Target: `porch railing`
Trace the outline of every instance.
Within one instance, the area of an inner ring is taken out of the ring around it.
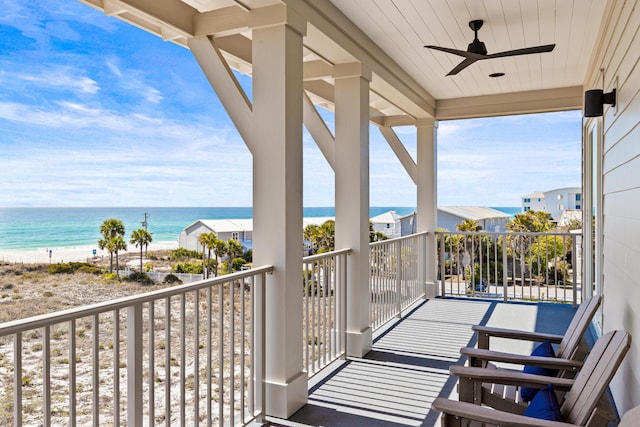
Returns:
[[[347,258],[352,250],[346,249],[337,251],[305,257],[303,263],[303,350],[304,364],[310,376],[316,373],[324,367],[345,354],[346,342],[346,290]]]
[[[500,298],[505,301],[512,300],[580,303],[581,296],[581,248],[582,236],[578,233],[556,232],[437,232],[438,256],[438,275],[441,295]]]
[[[427,233],[423,232],[404,237],[376,242],[370,244],[370,293],[371,297],[370,312],[370,325],[375,330],[390,320],[402,315],[402,311],[406,309],[418,300],[426,295],[426,255]]]
[[[191,425],[202,423],[223,425],[246,424],[263,413],[264,403],[264,278],[273,268],[266,266],[217,278],[92,305],[5,323],[0,326],[0,399],[12,414],[12,424],[69,425]]]

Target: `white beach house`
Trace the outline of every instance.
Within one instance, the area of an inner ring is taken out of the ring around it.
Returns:
[[[218,239],[225,241],[231,239],[239,241],[246,247],[251,248],[253,221],[250,219],[227,219],[211,220],[201,219],[189,225],[182,230],[178,239],[178,246],[185,249],[201,251],[203,246],[199,243],[199,238],[201,234],[214,232]]]
[[[539,211],[546,211],[557,221],[565,210],[582,210],[582,189],[579,187],[565,187],[542,192],[538,191],[521,197],[522,207],[522,213],[530,210]]]
[[[401,223],[401,217],[395,210],[390,210],[371,218],[372,228],[374,232],[380,232],[388,238],[396,238],[402,236]]]
[[[437,228],[453,231],[457,230],[456,226],[466,220],[476,221],[482,230],[492,232],[506,231],[506,226],[510,219],[510,215],[501,211],[487,207],[477,206],[444,206],[437,209]],[[416,231],[416,225],[417,211],[403,216],[398,215],[396,211],[391,210],[372,218],[371,220],[373,230],[383,233],[387,238],[395,238],[412,234]]]
[[[447,206],[438,208],[438,227],[446,230],[453,231],[457,229],[456,226],[466,220],[476,221],[483,231],[492,232],[496,232],[505,231],[508,223],[510,219],[510,215],[501,211],[487,207],[475,206]]]
[[[436,259],[438,122],[449,120],[584,109],[585,90],[601,90],[589,104],[592,113],[583,118],[583,178],[581,196],[585,244],[582,250],[582,287],[569,289],[584,298],[595,294],[604,297],[592,324],[598,336],[621,328],[634,336],[630,350],[610,383],[611,396],[620,415],[640,404],[640,277],[638,273],[640,221],[640,6],[637,0],[559,0],[537,1],[437,0],[81,0],[107,14],[191,50],[245,142],[253,159],[253,223],[254,277],[248,278],[256,310],[253,360],[247,413],[287,419],[307,406],[312,368],[306,363],[308,343],[332,343],[344,338],[343,356],[353,369],[342,371],[340,390],[372,381],[371,370],[384,368],[378,362],[361,363],[374,344],[372,274],[390,278],[391,259],[375,259],[392,250],[373,251],[369,244],[369,132],[381,131],[416,187],[416,244],[409,250],[396,250],[395,254],[411,253],[422,297],[432,302],[442,289]],[[307,295],[340,295],[325,291],[334,264],[343,275],[335,283],[344,283],[344,305],[330,340],[304,335],[304,294],[301,288],[303,266],[315,261],[303,261],[300,238],[303,221],[303,126],[307,128],[335,175],[336,247],[341,249],[326,266],[309,268]],[[126,370],[127,407],[116,397],[115,418],[125,412],[128,426],[143,425],[145,387],[153,388],[155,376],[144,377],[143,361],[155,354],[153,335],[148,339],[152,352],[145,352],[144,337],[151,332],[141,327],[143,309],[152,296],[104,308],[127,317],[127,358]],[[396,360],[418,359],[410,346],[418,342],[433,354],[451,340],[471,327],[457,322],[436,323],[453,311],[460,317],[489,303],[452,300],[448,310],[430,310],[397,342],[407,350],[398,352]],[[384,374],[402,392],[422,374],[428,383],[414,392],[445,384],[449,393],[456,388],[443,365],[460,359],[440,358],[436,365],[401,376],[398,370]],[[473,36],[469,23],[485,22],[477,36],[493,52],[513,51],[531,46],[556,44],[552,52],[530,55],[488,57],[464,51]],[[185,373],[185,363],[180,363],[180,386],[162,392],[169,404],[173,392],[184,412],[200,414],[198,405],[187,407],[184,389],[201,379],[197,369],[192,377]],[[173,316],[183,338],[188,311],[179,303],[173,311],[167,301],[165,336],[169,336]],[[356,405],[312,418],[323,402],[316,401],[306,425],[329,425]],[[411,157],[393,128],[399,126],[414,127],[417,150]],[[24,325],[13,324],[9,330],[17,339],[14,384],[22,384],[20,354]],[[380,406],[356,407],[361,426],[390,408],[386,399]],[[512,322],[539,318],[525,305],[509,305]],[[251,75],[253,88],[250,98],[242,91],[231,69]],[[48,356],[50,328],[43,318],[30,322],[43,330],[43,352]],[[416,425],[433,421],[428,395],[425,411],[409,420]],[[49,366],[45,363],[44,408],[51,409]],[[428,325],[437,325],[439,335],[428,341],[416,336]],[[316,108],[328,108],[336,117],[332,127],[325,123]],[[188,350],[198,354],[198,341],[188,347],[183,341],[177,362],[182,362]],[[163,407],[151,396],[151,424]],[[213,374],[209,368],[206,378],[220,383],[233,375]],[[231,385],[229,409],[247,402],[236,397]],[[380,299],[398,284],[383,283]],[[93,397],[96,408],[101,397],[96,378]],[[403,314],[401,302],[386,304]],[[75,353],[69,352],[69,370],[73,370]],[[424,45],[440,45],[445,51],[425,49]],[[232,347],[228,354],[234,359],[239,352]],[[97,352],[102,344],[95,338],[93,347]],[[199,292],[179,302],[200,298]],[[235,284],[227,289],[236,299]],[[44,411],[46,425],[52,412]],[[22,396],[14,392],[14,403]],[[166,367],[175,363],[167,357]]]
[[[182,230],[178,239],[178,246],[190,250],[202,250],[202,246],[199,242],[199,236],[204,233],[215,233],[218,238],[224,241],[231,239],[236,240],[243,244],[247,248],[252,248],[253,223],[253,219],[201,219],[189,225]],[[320,225],[334,217],[308,217],[303,219],[303,228],[310,224]]]

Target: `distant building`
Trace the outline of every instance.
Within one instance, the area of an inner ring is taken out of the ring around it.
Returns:
[[[465,220],[475,220],[484,231],[496,232],[506,231],[506,226],[510,219],[510,215],[504,212],[486,207],[467,206],[438,207],[437,227],[453,231],[457,230],[457,225]],[[379,231],[389,238],[395,238],[412,234],[416,232],[417,228],[416,221],[418,215],[414,212],[404,216],[400,216],[394,211],[388,211],[370,219],[374,231]]]
[[[252,248],[252,241],[253,219],[221,219],[211,220],[201,219],[189,225],[180,233],[178,241],[179,247],[191,250],[201,251],[202,247],[199,242],[199,237],[201,234],[214,232],[220,240],[227,241],[230,239],[237,240],[247,248]],[[313,217],[303,219],[303,227],[312,224],[320,225],[326,221],[335,218],[329,217]]]
[[[180,233],[178,241],[179,247],[187,249],[201,251],[202,247],[199,242],[199,238],[201,234],[214,232],[220,240],[227,241],[231,239],[237,240],[246,247],[250,248],[252,244],[252,219],[221,219],[219,220],[199,220],[189,225]]]
[[[570,210],[568,209],[563,212],[558,221],[557,224],[560,227],[565,227],[569,225],[573,221],[577,221],[582,222],[582,210]]]
[[[522,212],[526,212],[530,210],[548,212],[558,222],[565,210],[581,210],[582,206],[581,193],[581,187],[566,187],[543,192],[536,192],[522,197]]]
[[[526,195],[522,197],[522,213],[526,212],[530,210],[537,211],[546,211],[545,196],[543,192],[538,191],[533,193]]]
[[[506,226],[510,219],[510,214],[488,207],[474,206],[449,206],[447,207],[438,207],[438,213],[437,224],[438,228],[442,228],[451,231],[458,230],[456,226],[465,220],[471,220],[476,221],[483,231],[492,232],[502,232],[506,231]]]
[[[379,232],[383,233],[386,237],[390,239],[400,237],[402,236],[401,229],[401,225],[400,216],[394,210],[390,210],[390,211],[383,213],[372,218],[369,220],[372,224],[372,228],[374,232]]]

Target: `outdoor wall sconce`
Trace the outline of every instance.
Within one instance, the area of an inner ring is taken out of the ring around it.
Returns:
[[[603,104],[609,104],[614,108],[616,104],[616,89],[614,89],[608,93],[604,93],[603,90],[595,89],[593,90],[589,90],[585,92],[584,107],[584,117],[599,117],[603,115]]]

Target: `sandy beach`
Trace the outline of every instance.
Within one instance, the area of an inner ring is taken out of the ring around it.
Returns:
[[[56,263],[76,261],[90,261],[96,258],[109,257],[109,253],[105,250],[99,249],[97,245],[85,245],[87,246],[42,248],[31,250],[4,250],[0,249],[0,261],[16,263],[25,263],[29,264],[38,263]],[[178,241],[173,242],[163,242],[151,243],[148,248],[148,253],[157,250],[165,250],[176,249],[178,246]],[[139,249],[132,244],[128,244],[128,251],[119,252],[120,255],[127,254],[139,254]]]

